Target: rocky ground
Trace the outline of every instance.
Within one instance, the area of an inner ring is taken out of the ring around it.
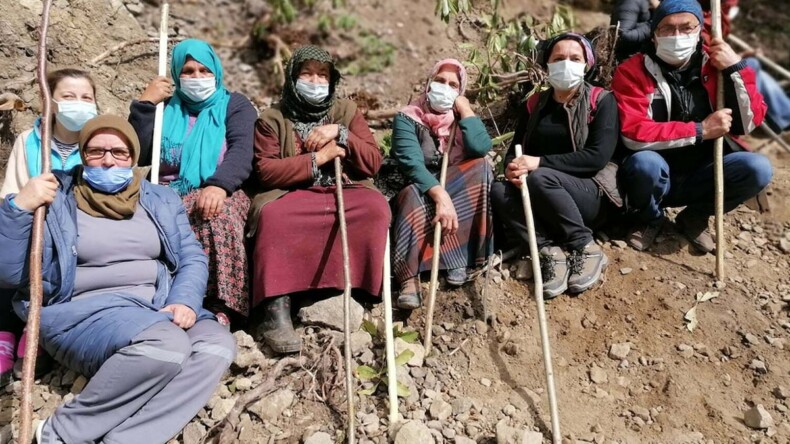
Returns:
[[[743,207],[727,216],[724,227],[729,244],[724,282],[713,281],[714,257],[694,255],[669,223],[655,248],[642,254],[625,247],[620,226],[597,235],[611,261],[604,284],[578,297],[562,296],[546,305],[563,437],[570,443],[650,443],[790,442],[790,359],[786,348],[790,347],[790,209],[783,204],[790,196],[788,155],[771,146],[763,150],[774,162],[775,178],[770,190],[771,212],[759,213]],[[432,354],[426,357],[420,334],[426,312],[396,313],[399,328],[398,351],[410,350],[414,355],[398,369],[397,377],[407,391],[400,401],[400,427],[389,427],[384,385],[383,331],[381,306],[355,305],[352,342],[356,370],[357,435],[361,443],[548,443],[550,425],[540,340],[530,282],[516,281],[517,263],[503,264],[461,289],[440,289]],[[301,311],[299,328],[305,338],[304,360],[295,362],[272,380],[278,361],[262,343],[255,318],[247,330],[234,332],[240,349],[237,360],[209,403],[172,443],[195,444],[223,431],[231,443],[335,443],[343,440],[346,408],[343,384],[340,301],[334,299]],[[435,59],[464,54],[456,43],[475,33],[474,17],[462,28],[445,25],[434,16],[433,1],[347,0],[338,11],[324,5],[290,28],[303,31],[281,34],[287,45],[315,41],[333,49],[347,71],[342,93],[368,96],[372,108],[388,109],[406,104]],[[231,87],[248,95],[261,108],[276,98],[276,75],[265,48],[244,40],[266,9],[266,1],[190,0],[172,4],[172,35],[208,37],[218,46]],[[134,42],[157,34],[158,10],[150,0],[55,0],[49,58],[53,66],[82,65],[123,42]],[[0,0],[4,13],[0,20],[0,91],[18,94],[29,110],[0,116],[0,157],[6,154],[12,138],[31,123],[39,107],[32,77],[39,0]],[[155,70],[155,45],[149,43],[126,46],[89,66],[99,85],[101,110],[126,114],[129,100],[139,94]],[[85,378],[59,367],[37,382],[34,404],[36,418],[43,418],[85,386]],[[0,394],[0,444],[16,435],[19,381]],[[509,15],[523,9],[545,19],[555,2],[544,0],[524,5],[506,2]],[[756,28],[767,1],[755,1],[755,11],[744,7],[744,33]],[[328,15],[355,25],[327,33],[318,32],[316,23]],[[579,11],[582,30],[608,21],[601,11]],[[683,316],[695,305],[697,325],[691,332]],[[388,43],[393,49],[387,66]],[[370,366],[372,375],[357,366]]]

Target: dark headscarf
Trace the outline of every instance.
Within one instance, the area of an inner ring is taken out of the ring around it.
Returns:
[[[335,66],[334,61],[328,52],[316,46],[308,45],[299,48],[294,52],[285,69],[285,80],[281,100],[281,111],[286,118],[298,122],[316,122],[324,118],[334,103],[334,97],[337,85],[341,77]],[[325,101],[319,104],[315,105],[304,99],[296,90],[296,84],[302,64],[308,60],[313,60],[330,65],[329,95]]]

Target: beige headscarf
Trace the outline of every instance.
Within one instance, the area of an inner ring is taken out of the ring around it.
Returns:
[[[144,169],[135,168],[133,179],[126,188],[116,194],[108,194],[94,189],[82,178],[82,166],[76,169],[77,182],[74,192],[78,208],[91,216],[119,220],[131,217],[135,212],[140,193],[140,185],[146,174]],[[80,141],[79,148],[83,163],[86,163],[85,152],[87,144],[97,131],[111,129],[123,134],[132,157],[132,166],[136,165],[139,157],[140,145],[136,132],[126,119],[112,115],[101,115],[87,122],[80,132]]]

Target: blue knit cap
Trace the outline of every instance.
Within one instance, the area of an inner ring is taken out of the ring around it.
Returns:
[[[654,12],[651,19],[651,33],[655,33],[657,26],[666,16],[679,13],[690,13],[696,16],[700,24],[704,23],[702,7],[697,0],[662,0]]]

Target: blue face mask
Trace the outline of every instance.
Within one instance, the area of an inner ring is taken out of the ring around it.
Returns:
[[[58,106],[58,111],[55,116],[57,120],[68,130],[74,132],[80,131],[86,122],[97,116],[97,108],[95,103],[85,102],[77,100],[65,100],[63,101],[54,101]]]
[[[298,78],[296,85],[296,91],[308,102],[314,105],[317,105],[325,101],[329,94],[329,83],[323,84],[309,82],[299,79]]]
[[[96,167],[84,166],[82,177],[91,187],[98,191],[108,194],[114,194],[120,192],[128,186],[133,177],[132,167]]]

